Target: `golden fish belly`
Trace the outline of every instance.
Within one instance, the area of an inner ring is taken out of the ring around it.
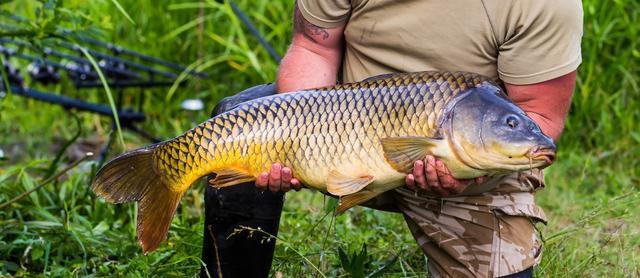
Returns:
[[[155,150],[154,161],[159,171],[181,184],[187,186],[196,179],[211,172],[219,172],[231,169],[255,177],[277,162],[292,168],[295,176],[308,186],[324,191],[327,178],[332,171],[354,175],[369,175],[375,178],[370,187],[385,184],[402,184],[404,174],[393,169],[385,158],[380,141],[384,138],[410,136],[432,137],[438,133],[438,122],[446,103],[459,92],[488,80],[478,75],[467,73],[435,72],[405,74],[325,88],[278,95],[246,102],[227,112],[211,119]]]

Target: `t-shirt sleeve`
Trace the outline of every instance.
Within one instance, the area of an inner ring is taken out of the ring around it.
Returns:
[[[547,81],[567,74],[577,69],[581,62],[581,41],[583,30],[583,14],[581,0],[518,0],[510,12],[506,14],[504,21],[504,31],[502,35],[503,41],[499,42],[498,71],[500,78],[507,83],[516,84],[532,84]]]
[[[324,28],[332,28],[344,25],[347,21],[351,11],[351,5],[350,0],[297,0],[298,8],[305,19],[316,26]]]

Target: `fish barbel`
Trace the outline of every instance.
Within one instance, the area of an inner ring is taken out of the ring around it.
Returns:
[[[275,162],[291,167],[295,177],[307,186],[340,197],[338,213],[364,202],[384,192],[403,185],[405,175],[411,171],[413,162],[431,154],[443,160],[455,178],[468,178],[548,165],[555,154],[555,146],[521,110],[507,99],[500,87],[484,76],[463,72],[421,72],[378,76],[361,82],[275,95],[245,102],[226,112],[210,119],[174,139],[123,154],[106,164],[97,174],[93,186],[95,193],[115,203],[139,201],[138,236],[145,252],[154,250],[164,237],[180,199],[191,184],[206,174],[217,173],[212,185],[220,188],[254,180]]]

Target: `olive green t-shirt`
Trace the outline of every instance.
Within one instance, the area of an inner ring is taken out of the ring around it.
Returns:
[[[343,81],[348,82],[361,80],[374,75],[393,72],[411,72],[429,70],[469,71],[500,79],[510,84],[533,84],[559,77],[575,70],[581,62],[582,10],[581,0],[298,0],[298,7],[306,20],[320,27],[331,28],[343,25],[346,44],[343,63]]]

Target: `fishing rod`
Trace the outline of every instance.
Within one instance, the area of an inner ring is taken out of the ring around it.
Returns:
[[[178,72],[186,72],[191,75],[203,78],[207,78],[209,75],[203,72],[198,72],[194,70],[190,70],[185,66],[158,58],[140,53],[115,44],[105,42],[86,36],[81,35],[69,29],[62,29],[60,33],[62,37],[66,36],[71,37],[76,41],[85,43],[102,48],[104,48],[112,52],[117,55],[121,55],[122,54],[137,58],[143,61],[158,65],[160,65]],[[3,16],[17,23],[27,23],[28,20],[20,16],[12,14],[0,14],[0,16]],[[1,24],[0,26],[7,29],[15,29],[15,27],[7,24]],[[159,74],[160,70],[150,68],[146,68],[155,71]],[[166,74],[166,72],[161,74]]]
[[[141,70],[149,73],[154,74],[160,75],[164,77],[173,79],[177,78],[177,74],[157,69],[144,65],[131,61],[114,56],[110,55],[104,53],[89,49],[86,51],[93,56],[97,57],[97,58],[109,60],[117,63],[121,63],[127,66]],[[76,51],[80,51],[80,47],[76,45],[63,41],[59,41],[58,44],[69,49]]]
[[[44,54],[42,58],[19,52],[15,49],[4,47],[1,43],[8,43],[20,46],[31,47],[28,43],[5,39],[0,39],[0,53],[21,59],[33,61],[29,68],[38,68],[42,66],[65,70],[74,82],[75,88],[98,88],[103,86],[99,80],[99,76],[93,69],[89,61],[85,59],[76,57],[55,51],[48,47],[44,49]],[[87,50],[87,52],[97,54],[95,56],[103,59],[98,62],[98,65],[107,75],[115,77],[118,82],[108,81],[109,86],[113,88],[120,88],[137,87],[141,88],[162,87],[172,86],[177,78],[175,74],[164,72],[120,58],[107,55],[101,55],[97,52],[92,50]],[[141,78],[141,74],[126,69],[126,66],[133,66],[148,73],[148,79]],[[73,62],[55,62],[48,58],[53,55]],[[165,80],[158,80],[154,78],[154,73],[160,73],[161,77],[169,78]],[[179,85],[184,85],[186,81],[182,80]]]
[[[174,85],[178,75],[174,73],[162,70],[126,59],[107,54],[91,49],[83,49],[90,55],[96,58],[97,67],[105,74],[107,86],[115,89],[116,105],[115,110],[109,105],[91,102],[80,99],[26,87],[21,72],[14,67],[12,60],[18,59],[31,62],[26,68],[32,82],[45,85],[54,84],[61,82],[61,75],[56,71],[63,70],[77,89],[90,88],[99,88],[104,86],[91,61],[79,55],[84,55],[79,46],[68,43],[45,44],[46,47],[36,47],[26,42],[8,38],[0,38],[0,54],[5,58],[2,64],[9,86],[6,90],[4,82],[0,86],[0,92],[9,91],[13,94],[60,106],[66,109],[72,109],[110,117],[115,121],[116,114],[122,127],[132,131],[153,142],[159,142],[160,140],[134,124],[144,121],[146,117],[142,109],[144,94],[138,94],[138,110],[122,107],[123,93],[123,88],[137,88],[141,90],[153,87],[168,87]],[[110,136],[99,157],[104,160],[111,138]],[[186,84],[187,80],[181,80],[178,86]],[[69,52],[63,52],[54,48],[62,48]],[[116,124],[111,124],[114,129]]]
[[[168,87],[174,84],[178,76],[177,72],[158,69],[157,65],[176,71],[183,72],[189,75],[202,78],[208,77],[207,73],[197,72],[179,64],[147,55],[116,45],[78,34],[65,28],[60,34],[70,37],[74,41],[106,49],[112,53],[112,55],[89,48],[80,49],[81,46],[59,39],[45,39],[46,42],[51,41],[56,45],[45,46],[41,58],[14,50],[3,45],[10,44],[35,50],[33,46],[25,42],[7,38],[0,38],[0,54],[6,57],[3,65],[7,78],[10,82],[10,90],[17,95],[61,106],[67,109],[74,109],[116,118],[110,106],[85,101],[52,93],[39,91],[32,88],[25,88],[22,84],[24,80],[19,73],[12,65],[9,58],[14,57],[31,61],[28,71],[33,81],[44,84],[57,83],[62,81],[56,69],[64,70],[77,89],[104,87],[91,62],[84,56],[85,52],[98,59],[97,66],[106,74],[108,86],[116,89],[118,101],[116,109],[118,118],[124,127],[129,129],[154,142],[160,141],[132,123],[144,121],[145,115],[141,110],[142,98],[144,94],[140,94],[139,111],[121,108],[122,88],[133,88]],[[276,62],[282,60],[280,56],[233,0],[228,0],[233,12]],[[28,21],[24,18],[10,14],[1,14],[21,24]],[[123,58],[126,55],[151,64],[147,65]],[[81,55],[80,57],[54,49],[56,46]],[[111,136],[100,155],[103,160],[110,144]],[[0,23],[3,28],[11,30],[18,30],[12,26]],[[63,61],[52,61],[51,57],[55,57]],[[182,80],[179,85],[185,84],[187,80]],[[0,91],[5,91],[2,83]]]
[[[199,77],[208,77],[208,74],[201,72],[197,72],[193,70],[187,70],[187,67],[168,61],[142,54],[138,52],[131,50],[109,43],[102,42],[92,38],[73,34],[71,35],[78,39],[78,41],[88,43],[97,46],[105,48],[115,53],[124,54],[138,58],[145,61],[157,64],[179,71],[187,71],[188,73]],[[70,30],[69,33],[73,33]]]
[[[42,51],[45,56],[53,56],[72,61],[78,64],[83,65],[91,65],[91,63],[88,59],[74,56],[70,54],[64,53],[53,49],[49,47],[45,47]],[[105,73],[117,76],[128,78],[133,78],[137,79],[141,78],[140,74],[126,69],[122,67],[110,67],[103,63],[98,63],[98,65]],[[0,47],[2,46],[1,44],[14,44],[12,45],[27,47],[33,49],[31,45],[25,42],[4,38],[0,38]],[[17,52],[17,50],[6,50],[9,51]]]
[[[74,109],[80,111],[85,111],[95,113],[100,115],[113,117],[113,113],[111,107],[107,105],[97,104],[88,102],[78,99],[44,92],[30,88],[14,85],[10,85],[11,93],[25,97],[53,104],[59,105],[66,109]],[[145,113],[134,111],[131,109],[121,109],[117,111],[118,117],[121,123],[126,126],[127,125],[136,122],[143,122],[146,118]]]

